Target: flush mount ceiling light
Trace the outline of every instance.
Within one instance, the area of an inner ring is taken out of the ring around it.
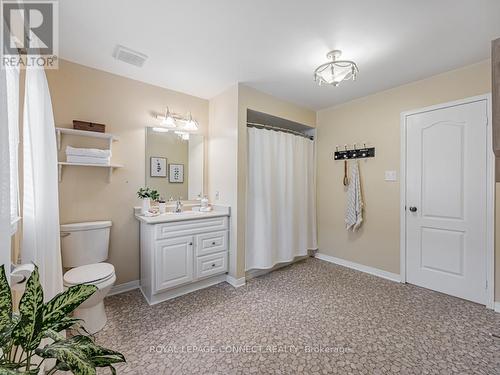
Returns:
[[[314,73],[314,79],[320,85],[327,84],[337,86],[344,80],[356,80],[358,71],[359,71],[355,62],[348,60],[338,60],[342,53],[340,50],[333,50],[327,54],[327,57],[330,61],[317,67]]]
[[[161,121],[161,125],[164,126],[166,130],[173,129],[181,131],[197,131],[199,128],[197,121],[193,119],[192,115],[189,111],[188,117],[184,117],[170,112],[168,106],[165,111],[165,115],[157,115],[156,118]]]

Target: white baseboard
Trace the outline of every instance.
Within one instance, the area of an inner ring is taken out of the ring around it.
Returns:
[[[246,278],[244,277],[237,279],[232,276],[228,275],[226,275],[226,282],[233,286],[233,287],[238,288],[244,286],[246,282]]]
[[[500,313],[500,302],[494,302],[494,311],[498,313]]]
[[[114,285],[111,289],[110,293],[107,295],[110,296],[127,292],[136,289],[138,289],[140,285],[140,281],[139,280],[135,280],[133,281],[117,285]]]
[[[389,280],[396,282],[400,282],[400,275],[386,271],[371,267],[349,261],[324,254],[318,252],[315,254],[315,258],[339,265],[366,273]]]

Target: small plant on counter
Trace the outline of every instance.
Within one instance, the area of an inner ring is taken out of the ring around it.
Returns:
[[[148,199],[148,198],[152,201],[156,201],[158,200],[160,196],[157,190],[152,189],[148,187],[144,187],[146,188],[140,188],[137,193],[138,197],[141,199]]]
[[[93,285],[73,285],[44,304],[43,290],[39,280],[39,272],[37,266],[27,282],[25,291],[20,301],[19,314],[13,313],[11,291],[6,276],[4,264],[0,269],[0,375],[33,374],[38,374],[46,360],[55,359],[55,365],[50,369],[46,370],[44,374],[53,374],[59,371],[69,371],[76,375],[96,375],[96,367],[108,367],[113,374],[117,374],[112,364],[125,362],[124,356],[120,353],[97,345],[91,337],[80,334],[67,338],[58,333],[67,329],[78,327],[80,320],[69,316],[77,307],[91,296],[98,288]]]

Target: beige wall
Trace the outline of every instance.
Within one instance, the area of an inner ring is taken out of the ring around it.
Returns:
[[[60,186],[60,213],[61,223],[109,219],[113,221],[109,261],[115,266],[117,275],[117,284],[139,279],[139,223],[133,218],[132,207],[140,204],[136,197],[136,190],[145,184],[145,127],[157,124],[152,113],[162,113],[166,106],[177,113],[186,113],[191,110],[193,116],[200,124],[201,133],[206,135],[208,123],[208,101],[191,96],[125,78],[65,61],[60,61],[59,70],[46,71],[52,98],[56,126],[70,127],[73,119],[87,120],[106,124],[106,131],[118,135],[121,140],[113,144],[113,160],[124,165],[124,169],[115,170],[111,183],[107,183],[106,170],[98,168],[68,167],[63,171],[63,180]],[[64,144],[70,143],[76,146],[106,147],[102,143],[80,137],[67,137],[64,138]]]
[[[340,106],[319,111],[317,115],[317,191],[318,213],[318,240],[320,252],[336,257],[399,274],[399,240],[400,232],[399,209],[400,205],[399,182],[384,182],[384,170],[397,170],[399,179],[400,151],[400,112],[491,92],[491,72],[490,61],[485,61],[480,63],[359,99]],[[361,161],[360,166],[364,191],[365,205],[365,223],[358,233],[347,232],[344,228],[344,219],[345,195],[342,183],[343,163],[330,160],[329,153],[335,150],[335,145],[353,144],[366,142],[376,147],[376,158]],[[497,300],[500,300],[500,280],[499,269],[500,248],[497,246],[497,275],[496,290]]]
[[[238,166],[237,162],[238,154],[238,86],[236,84],[210,100],[209,109],[209,133],[207,142],[208,156],[208,193],[209,199],[212,203],[227,205],[231,207],[230,244],[229,274],[234,277],[237,277],[237,253],[236,249],[237,239],[237,216],[238,212],[237,201],[237,172]],[[220,193],[220,200],[216,200],[216,192]]]

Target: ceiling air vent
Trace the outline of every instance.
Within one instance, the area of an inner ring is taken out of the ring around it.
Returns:
[[[147,58],[147,56],[139,52],[130,49],[121,45],[117,45],[113,53],[113,57],[116,59],[124,62],[138,67],[142,67]]]

